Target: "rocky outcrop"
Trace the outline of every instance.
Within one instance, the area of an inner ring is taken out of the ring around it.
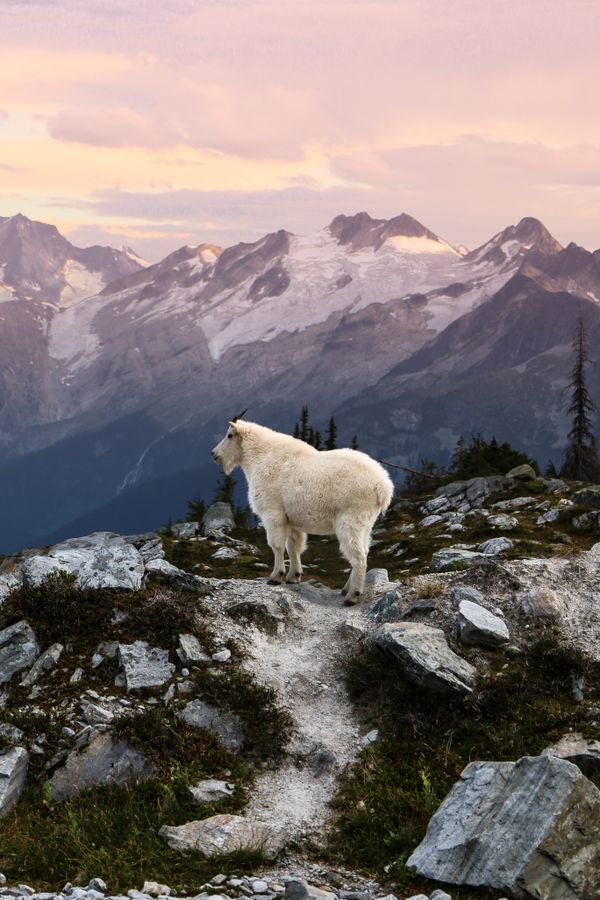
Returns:
[[[588,507],[595,509],[600,509],[600,485],[591,485],[575,492],[571,497],[573,504]]]
[[[7,750],[0,750],[0,817],[5,815],[16,805],[25,785],[28,765],[28,753],[23,747],[13,747]]]
[[[560,740],[543,751],[543,755],[555,757],[567,760],[576,765],[584,774],[589,775],[596,773],[600,770],[600,741],[592,739],[587,739],[580,733],[568,732]]]
[[[431,563],[431,568],[435,571],[445,571],[455,569],[468,568],[482,558],[485,554],[462,548],[456,547],[451,547],[438,550],[433,553]]]
[[[477,671],[474,667],[451,650],[441,629],[413,622],[383,624],[370,638],[370,644],[388,655],[407,677],[426,690],[439,693],[471,694]]]
[[[75,749],[68,755],[65,765],[55,771],[50,781],[50,788],[53,799],[60,801],[69,799],[94,786],[112,784],[123,785],[130,781],[149,777],[152,773],[152,768],[145,761],[140,753],[132,748],[126,740],[113,741],[109,733],[97,733],[91,736],[90,743],[81,750]]]
[[[234,792],[234,786],[222,780],[216,779],[205,779],[189,789],[194,801],[199,804],[214,803],[231,797]]]
[[[206,511],[202,520],[202,533],[207,536],[212,532],[227,531],[231,530],[235,527],[235,523],[232,509],[230,504],[225,502],[215,502]]]
[[[424,839],[407,861],[407,865],[422,876],[453,884],[492,888],[508,892],[514,897],[564,900],[600,896],[600,791],[571,763],[547,756],[523,758],[517,762],[474,762],[468,765],[430,822]]]
[[[75,575],[78,586],[92,588],[118,588],[136,590],[141,587],[144,570],[144,562],[138,550],[121,536],[108,532],[97,532],[84,537],[71,539],[51,547],[46,556],[34,555],[27,558],[23,565],[23,582],[28,585],[39,585],[51,574],[62,572]]]
[[[242,722],[237,715],[223,711],[201,700],[191,700],[179,714],[180,718],[193,728],[201,728],[215,733],[226,748],[232,751],[237,751],[242,747],[244,740],[244,732]]]

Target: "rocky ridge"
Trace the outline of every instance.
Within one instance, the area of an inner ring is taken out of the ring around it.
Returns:
[[[0,809],[8,822],[21,809],[33,810],[36,783],[45,782],[54,813],[94,785],[151,785],[170,777],[145,741],[162,720],[185,735],[212,735],[225,761],[210,772],[189,769],[186,806],[156,825],[155,837],[177,866],[183,849],[208,858],[215,852],[260,851],[268,858],[289,854],[289,844],[303,846],[340,827],[336,795],[347,776],[381,754],[381,737],[354,702],[341,672],[346,657],[375,655],[427,705],[479,703],[502,682],[504,672],[528,659],[531,648],[555,635],[593,664],[598,658],[598,526],[595,490],[514,472],[505,477],[480,478],[445,486],[433,497],[400,499],[375,534],[368,591],[360,607],[346,608],[329,584],[343,581],[337,552],[325,559],[331,541],[312,541],[308,570],[314,577],[300,585],[268,586],[256,574],[265,565],[260,532],[231,533],[229,521],[208,516],[204,535],[199,523],[175,525],[174,534],[94,534],[4,560],[0,573],[0,779]],[[578,781],[581,798],[593,795],[596,694],[592,682],[576,668],[566,691],[573,697],[572,724],[589,715],[586,735],[565,728],[563,742],[550,739],[529,758],[591,759]],[[439,840],[434,829],[413,858],[414,867],[429,879],[504,889],[514,896],[536,896],[529,873],[544,885],[544,843],[530,844],[538,862],[532,869],[525,853],[514,863],[515,879],[497,883],[482,864],[479,882],[456,867],[439,865]],[[242,880],[244,896],[287,893],[299,873],[312,882],[306,859],[287,870],[288,885],[272,864],[264,892]],[[591,891],[589,866],[574,870],[564,852],[565,879]],[[251,708],[249,685],[258,685],[260,703],[274,702],[275,732],[258,707]],[[315,884],[344,900],[356,900],[324,877]],[[521,809],[524,830],[540,808],[532,802]],[[343,890],[364,891],[358,876],[349,874]],[[510,544],[487,546],[500,531],[511,534]],[[35,893],[19,886],[1,891],[17,897]],[[102,636],[88,628],[88,602]],[[254,759],[251,779],[237,762]],[[549,794],[548,816],[559,816],[559,808]],[[454,830],[451,803],[443,829]],[[564,800],[574,816],[581,800]],[[372,884],[366,894],[381,896],[386,892]],[[279,747],[277,734],[288,729],[284,747]],[[80,899],[95,887],[74,889]],[[233,689],[247,691],[237,705]],[[524,766],[525,753],[510,765]],[[503,865],[496,848],[494,865]]]

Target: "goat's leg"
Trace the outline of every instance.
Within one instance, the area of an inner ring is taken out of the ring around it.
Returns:
[[[347,520],[343,520],[338,523],[336,531],[342,554],[351,564],[351,574],[341,594],[346,597],[346,605],[355,604],[363,591],[366,569],[368,540],[370,529],[366,529],[365,525]]]
[[[273,569],[268,580],[268,584],[280,584],[285,580],[285,571],[284,552],[288,531],[287,523],[275,520],[264,522],[266,530],[268,543],[274,554],[274,562]]]
[[[301,581],[303,569],[302,569],[301,556],[306,547],[306,533],[292,527],[288,532],[286,547],[289,558],[289,569],[286,581],[289,583],[297,583]]]

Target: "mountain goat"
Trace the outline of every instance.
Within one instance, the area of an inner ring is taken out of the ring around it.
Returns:
[[[268,543],[274,554],[274,564],[269,583],[300,582],[302,574],[301,555],[306,546],[306,534],[337,534],[341,552],[351,564],[351,574],[341,593],[353,604],[363,591],[371,531],[377,517],[389,507],[393,492],[393,485],[386,471],[365,453],[349,449],[319,451],[305,442],[254,423],[236,419],[230,422],[225,438],[210,452],[214,461],[222,465],[227,475],[239,464],[247,478],[249,502],[254,513],[259,516],[266,530]],[[289,555],[289,570],[286,579],[284,548]]]

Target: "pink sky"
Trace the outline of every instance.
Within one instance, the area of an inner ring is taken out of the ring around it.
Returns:
[[[365,209],[379,218],[406,211],[452,242],[475,246],[524,215],[539,216],[561,242],[576,241],[593,250],[600,246],[600,119],[595,106],[600,73],[598,0],[454,0],[268,0],[61,0],[0,0],[0,138],[0,215],[24,214],[55,224],[76,243],[128,243],[152,261],[184,243],[248,241],[281,227],[301,233],[322,227],[338,213]]]

